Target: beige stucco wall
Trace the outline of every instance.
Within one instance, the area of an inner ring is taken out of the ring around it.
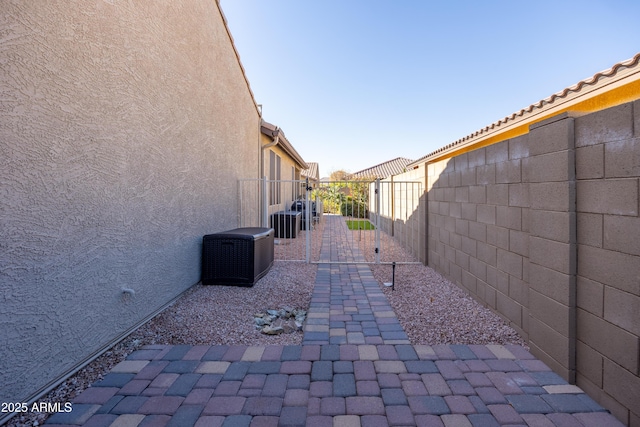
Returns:
[[[428,264],[466,290],[477,299],[501,315],[528,340],[532,352],[565,378],[579,385],[628,425],[640,425],[640,257],[640,100],[589,114],[564,113],[531,126],[527,134],[427,165],[428,213]]]
[[[0,401],[21,402],[200,280],[201,236],[237,226],[237,179],[259,177],[259,115],[215,0],[185,2],[70,1],[3,1],[0,16],[3,36],[0,40],[0,236]],[[123,295],[122,288],[134,289],[134,296]]]
[[[272,182],[268,184],[268,193],[273,192],[280,191],[280,203],[273,204],[269,204],[268,209],[268,214],[270,215],[275,212],[290,209],[292,201],[299,197],[303,194],[303,189],[301,185],[300,166],[289,154],[278,145],[274,145],[264,149],[263,160],[263,167],[264,175],[269,181],[270,173],[270,152],[274,153],[281,158],[281,174],[279,183]],[[274,141],[263,134],[261,135],[263,147]]]

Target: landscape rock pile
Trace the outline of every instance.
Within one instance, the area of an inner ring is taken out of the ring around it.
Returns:
[[[302,326],[307,314],[305,310],[288,307],[285,307],[278,310],[274,309],[269,309],[263,312],[254,314],[254,321],[256,329],[267,335],[278,335],[283,333],[287,334],[302,330]]]

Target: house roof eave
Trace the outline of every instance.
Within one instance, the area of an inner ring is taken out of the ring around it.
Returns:
[[[292,158],[301,169],[308,169],[308,165],[286,137],[280,128],[272,124],[262,120],[261,125],[261,132],[265,135],[272,139],[272,141],[276,141],[276,144]]]

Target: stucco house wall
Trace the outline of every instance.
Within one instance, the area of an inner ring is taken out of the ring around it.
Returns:
[[[188,2],[128,2],[71,0],[62,2],[36,1],[5,1],[0,11],[3,33],[0,43],[0,199],[0,402],[25,401],[95,354],[199,281],[202,235],[237,227],[238,178],[258,178],[260,151],[260,117],[217,1],[199,0]]]
[[[308,167],[303,159],[288,140],[281,129],[269,123],[263,121],[261,137],[262,157],[262,174],[267,180],[267,211],[269,218],[272,213],[284,210],[289,210],[293,201],[304,195],[304,189],[301,182],[302,178],[301,172]]]
[[[279,146],[274,146],[266,149],[264,159],[266,175],[268,181],[270,176],[270,151],[280,158],[280,175],[279,182],[269,182],[268,194],[280,193],[280,197],[274,199],[274,203],[269,203],[269,213],[282,210],[289,209],[293,200],[300,196],[303,190],[299,182],[293,182],[301,179],[300,175],[301,171],[300,166],[283,150]],[[275,200],[278,200],[277,204]]]

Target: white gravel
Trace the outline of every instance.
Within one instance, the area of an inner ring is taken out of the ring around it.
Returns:
[[[210,286],[196,285],[172,306],[167,309],[133,334],[132,338],[140,340],[142,344],[241,345],[279,345],[302,344],[302,332],[272,336],[263,334],[256,330],[253,322],[254,314],[270,309],[279,309],[285,307],[308,309],[315,280],[316,265],[297,262],[275,262],[271,270],[252,287],[220,286]]]
[[[253,314],[268,309],[289,306],[295,308],[308,308],[315,279],[316,265],[299,262],[275,262],[270,272],[253,287],[213,286],[195,285],[171,306],[58,387],[39,401],[62,402],[69,401],[92,383],[98,380],[131,352],[147,344],[181,344],[204,345],[228,344],[247,345],[301,345],[302,332],[272,336],[264,335],[254,328]],[[391,265],[370,265],[373,272],[413,344],[525,344],[524,340],[497,315],[477,303],[459,288],[431,269],[420,264],[414,265],[401,264],[396,267],[396,290],[382,286],[383,282],[391,282]],[[29,414],[22,417],[14,417],[7,426],[32,426],[41,424],[48,414]],[[386,242],[387,251],[398,251],[397,260],[408,255],[396,245]]]
[[[394,291],[389,287],[382,288],[410,340],[413,345],[456,344],[517,344],[526,346],[524,341],[513,328],[509,327],[503,319],[468,296],[465,292],[430,268],[420,265],[411,265],[401,264],[396,266]],[[375,278],[381,283],[392,282],[392,267],[388,265],[376,265],[371,267]]]
[[[526,343],[513,328],[509,326],[500,316],[480,304],[460,288],[429,267],[419,264],[396,264],[394,291],[389,287],[381,286],[410,340],[415,345],[456,344],[515,344],[522,345],[528,349]],[[415,258],[385,233],[380,233],[384,252],[383,260],[410,260]],[[380,284],[392,282],[393,271],[390,264],[371,264],[371,271]]]
[[[253,315],[266,309],[287,307],[308,309],[315,279],[316,265],[297,262],[275,262],[270,271],[252,287],[195,285],[173,304],[118,344],[67,380],[38,402],[68,402],[93,383],[99,380],[129,354],[144,345],[153,344],[230,345],[298,345],[302,342],[302,331],[272,336],[262,334],[254,328]],[[12,427],[41,425],[49,414],[43,413],[29,413],[12,418],[7,425]]]

